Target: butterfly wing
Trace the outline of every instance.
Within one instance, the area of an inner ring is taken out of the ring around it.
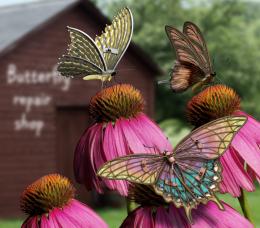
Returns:
[[[172,167],[168,165],[161,172],[161,174],[158,179],[154,186],[155,192],[163,197],[166,202],[173,202],[176,207],[184,207],[187,217],[192,224],[191,210],[201,203],[206,203],[211,200],[217,203],[220,209],[224,208],[213,193],[218,190],[218,183],[221,179],[221,167],[218,161],[214,160],[198,161],[191,162],[188,166],[182,164],[182,165],[177,164]]]
[[[95,42],[98,48],[104,57],[105,62],[108,70],[114,71],[119,62],[126,50],[130,43],[133,31],[133,19],[131,11],[127,8],[123,8],[119,13],[113,20],[111,25],[105,27],[105,31],[101,35],[96,37]]]
[[[246,122],[246,117],[237,116],[239,117],[225,117],[209,123],[199,128],[186,137],[176,148],[174,152],[175,163],[169,165],[168,163],[162,170],[154,187],[156,192],[164,197],[165,201],[172,202],[178,207],[183,206],[190,221],[191,221],[191,209],[196,208],[199,203],[206,203],[210,200],[215,201],[221,209],[223,208],[213,192],[218,191],[218,184],[221,180],[221,166],[217,159],[221,155],[225,152],[236,133]]]
[[[225,152],[233,138],[240,129],[247,122],[247,118],[243,116],[232,116],[228,117],[224,117],[210,122],[200,127],[195,130],[181,141],[178,145],[175,150],[175,156],[176,160],[188,159],[192,158],[215,159],[222,155]]]
[[[68,27],[68,31],[70,35],[71,42],[70,42],[67,54],[62,56],[58,65],[58,70],[63,76],[67,76],[84,77],[88,75],[101,75],[105,70],[106,72],[106,67],[105,62],[101,53],[97,47],[94,41],[85,33],[75,28]]]
[[[94,64],[88,61],[78,57],[64,55],[60,58],[60,62],[58,64],[58,70],[61,74],[61,75],[65,76],[80,77],[80,78],[84,77],[88,75],[102,75],[102,70]]]
[[[198,79],[201,80],[204,78],[202,77],[204,74],[200,68],[194,65],[187,62],[180,63],[179,61],[176,61],[173,69],[172,76],[170,82],[171,87],[174,92],[182,92],[189,88],[189,87],[198,83]]]
[[[153,184],[156,180],[160,172],[165,164],[165,160],[162,155],[146,154],[137,154],[131,155],[123,156],[107,162],[98,170],[98,175],[109,179],[126,180],[136,183],[145,184]]]
[[[165,29],[169,39],[171,43],[175,50],[177,59],[176,63],[173,69],[173,73],[171,77],[171,86],[174,92],[179,92],[184,91],[196,83],[201,81],[205,78],[206,74],[202,68],[204,61],[196,50],[187,36],[174,27],[166,26]]]
[[[203,61],[197,52],[194,48],[191,42],[186,35],[181,32],[177,29],[173,27],[169,26],[165,26],[165,29],[168,37],[170,41],[176,52],[176,56],[178,61],[182,63],[182,62],[186,62],[194,65],[200,68],[201,65],[203,65]]]
[[[200,66],[201,69],[207,74],[213,73],[212,67],[206,44],[206,43],[202,34],[199,28],[194,23],[190,22],[185,22],[183,28],[183,33],[188,37],[197,53],[201,58],[202,62],[203,60],[203,65]]]

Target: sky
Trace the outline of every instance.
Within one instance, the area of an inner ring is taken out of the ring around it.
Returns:
[[[38,0],[0,0],[0,6],[7,6],[15,4],[27,3],[36,1],[40,1]]]
[[[5,6],[7,6],[16,4],[27,3],[38,1],[41,1],[39,0],[0,0],[0,7]],[[260,4],[260,0],[240,0],[242,1],[255,2],[259,2]]]

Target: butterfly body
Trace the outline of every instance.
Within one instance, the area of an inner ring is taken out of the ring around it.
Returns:
[[[216,75],[215,73],[211,73],[213,74],[209,74],[202,79],[200,79],[202,80],[192,85],[192,91],[195,92],[199,91],[202,88],[213,82]]]
[[[133,19],[131,11],[127,8],[123,8],[113,20],[111,25],[107,25],[104,31],[100,36],[96,36],[94,41],[89,35],[78,29],[70,27],[67,28],[70,35],[71,43],[69,44],[68,53],[60,58],[58,65],[58,70],[62,76],[78,78],[82,78],[85,80],[91,80],[95,79],[103,81],[110,81],[116,73],[116,68],[130,43],[133,31]]]
[[[167,26],[165,28],[170,41],[176,52],[177,61],[174,66],[171,77],[170,82],[171,87],[174,92],[182,92],[192,87],[198,88],[204,85],[211,83],[215,77],[215,73],[213,71],[210,59],[205,41],[200,30],[196,25],[191,22],[185,22],[183,28],[183,33],[173,27]]]
[[[116,73],[117,72],[102,72],[102,74],[98,74],[88,75],[84,77],[83,76],[83,80],[101,80],[103,82],[107,81],[111,81],[113,77]]]
[[[221,180],[221,166],[218,159],[226,150],[235,135],[247,120],[246,117],[238,116],[236,117],[224,117],[211,122],[196,129],[181,141],[172,152],[165,152],[162,154],[136,154],[119,157],[104,164],[98,171],[99,176],[111,179],[121,179],[130,181],[137,184],[152,185],[154,190],[157,194],[162,196],[166,203],[172,202],[178,207],[184,207],[188,218],[191,222],[191,209],[196,208],[199,203],[206,203],[211,200],[217,203],[221,210],[223,207],[216,197],[214,192],[218,190],[218,184]]]

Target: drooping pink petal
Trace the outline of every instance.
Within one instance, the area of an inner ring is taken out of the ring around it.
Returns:
[[[140,137],[140,135],[134,130],[136,129],[132,127],[132,121],[136,122],[135,118],[134,117],[131,121],[124,119],[126,120],[119,120],[119,123],[118,123],[125,138],[127,143],[128,143],[130,150],[134,152],[135,153],[145,153],[147,149],[145,147],[144,143]]]
[[[88,228],[95,227],[106,228],[108,227],[106,223],[91,209],[87,206],[76,200],[72,200],[68,206],[64,208],[63,207],[63,212],[66,217],[70,218],[71,222],[72,220],[76,227],[90,227]],[[78,223],[78,226],[75,225],[77,225]]]
[[[135,153],[159,153],[166,150],[171,152],[172,148],[167,138],[163,134],[160,129],[156,124],[143,114],[142,113],[135,117],[128,119],[120,118],[113,123],[112,122],[104,123],[97,123],[88,128],[82,136],[76,148],[74,158],[74,170],[77,182],[84,184],[88,190],[95,188],[101,194],[104,184],[108,189],[117,190],[122,195],[126,196],[128,191],[128,182],[120,180],[108,180],[97,177],[96,172],[104,163],[117,157]]]
[[[140,227],[149,228],[154,228],[154,219],[152,213],[152,208],[148,207],[139,207],[129,214],[125,220],[123,222],[120,227],[121,228],[142,228]]]
[[[188,221],[185,213],[183,209],[176,208],[174,205],[172,205],[169,207],[170,215],[172,218],[174,214],[174,223],[173,221],[174,227],[179,227],[188,228],[190,227],[190,223]]]
[[[22,228],[38,228],[38,223],[37,216],[33,216],[35,217],[30,217],[24,221],[24,222],[21,227]]]
[[[104,135],[102,151],[104,158],[104,160],[99,163],[96,167],[96,170],[101,167],[104,163],[105,162],[113,159],[119,156],[122,156],[123,152],[127,153],[128,149],[124,143],[123,138],[119,131],[118,126],[116,128],[111,124],[113,123],[108,123],[106,127]],[[128,191],[128,182],[120,180],[109,180],[103,179],[103,181],[106,185],[109,188],[113,190],[117,190],[120,194],[126,196]],[[118,136],[118,140],[117,142],[117,138]]]
[[[183,216],[182,211],[171,205],[168,211],[163,207],[159,207],[157,210],[155,221],[156,225],[155,227],[158,228],[172,228],[172,227],[176,228],[178,227],[189,228],[190,226],[186,218],[184,217]]]
[[[173,205],[171,205],[167,208],[163,206],[157,208],[155,207],[140,207],[131,213],[130,213],[121,226],[121,228],[137,228],[141,227],[168,228],[229,228],[237,227],[235,228],[253,228],[253,225],[246,219],[231,207],[223,202],[225,210],[221,211],[215,203],[211,202],[205,205],[199,205],[197,209],[192,210],[192,214],[193,224],[189,223],[185,215],[183,208],[177,208]],[[141,226],[145,222],[146,226]]]
[[[68,204],[62,208],[55,208],[47,214],[40,215],[39,218],[36,216],[31,217],[27,220],[26,220],[22,226],[22,228],[39,228],[38,222],[40,218],[40,228],[92,228],[96,227],[101,228],[108,228],[108,225],[91,209],[87,206],[74,199],[72,199]]]
[[[50,215],[48,216],[53,218],[53,223],[51,224],[47,224],[52,220],[48,220],[50,219],[43,216],[42,217],[42,222],[46,221],[46,228],[48,227],[48,225],[52,225],[54,226],[52,227],[49,226],[50,228],[63,227],[72,227],[70,228],[82,227],[80,223],[75,219],[71,216],[69,214],[69,216],[64,213],[62,209],[58,208],[54,208],[49,214]],[[57,224],[58,225],[53,225],[55,224]]]
[[[260,149],[259,145],[260,141],[260,123],[253,118],[249,115],[241,111],[234,114],[237,114],[242,115],[247,117],[248,118],[247,122],[243,128],[241,129],[232,142],[232,145],[248,165],[256,172],[259,177],[260,175]]]
[[[246,126],[248,127],[245,130],[249,133],[252,138],[258,143],[260,143],[260,138],[259,134],[260,130],[260,123],[250,115],[242,111],[238,111],[233,114],[235,115],[239,115],[246,116],[248,118],[247,121]]]
[[[143,143],[147,146],[154,147],[160,152],[167,151],[171,151],[173,150],[172,146],[162,131],[156,123],[152,120],[142,113],[138,116],[139,117],[134,119],[133,124],[132,124],[135,130],[138,134],[140,138],[142,138]],[[144,132],[150,133],[148,134],[144,134]]]
[[[225,210],[223,211],[219,210],[218,206],[214,203],[212,202],[207,203],[209,204],[204,205],[200,205],[197,210],[193,210],[192,213],[194,224],[191,228],[213,228],[211,227],[218,228],[229,228],[233,227],[240,228],[253,228],[253,225],[246,219],[230,206],[222,202],[224,206]]]
[[[260,150],[257,146],[255,142],[253,141],[250,142],[250,135],[247,134],[245,137],[244,128],[246,127],[245,125],[239,133],[238,133],[232,143],[232,145],[236,150],[239,154],[254,171],[260,175]]]
[[[241,159],[238,158],[238,155],[235,149],[231,146],[230,146],[228,150],[225,153],[220,159],[222,166],[223,170],[222,171],[222,181],[220,184],[220,188],[222,193],[224,193],[229,192],[233,197],[237,197],[240,196],[241,192],[240,188],[244,188],[248,191],[254,191],[255,189],[253,182],[250,176],[246,171],[244,168],[244,163],[241,162]]]
[[[247,171],[252,180],[257,180],[260,184],[260,176],[257,175],[254,171],[255,170],[252,170],[250,166],[247,166]]]
[[[54,215],[56,214],[51,211],[48,216],[48,217],[47,219],[46,215],[43,215],[41,218],[41,228],[52,228],[61,227],[61,225],[58,220],[58,218]]]

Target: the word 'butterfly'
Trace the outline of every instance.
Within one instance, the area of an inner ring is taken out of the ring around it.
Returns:
[[[208,123],[194,130],[177,145],[175,150],[171,152],[164,152],[164,154],[137,154],[119,157],[104,164],[98,171],[99,176],[111,179],[126,180],[135,183],[147,185],[152,185],[156,193],[162,196],[166,202],[173,202],[176,207],[184,207],[188,220],[192,222],[191,214],[191,210],[201,203],[205,204],[210,200],[216,202],[220,209],[225,209],[218,200],[214,192],[218,190],[218,184],[221,180],[221,166],[218,159],[226,150],[235,135],[248,119],[245,117],[237,116],[231,117],[224,117]]]
[[[69,44],[68,53],[60,58],[58,65],[58,70],[62,76],[80,77],[86,80],[98,79],[102,81],[110,81],[115,74],[116,74],[115,69],[125,52],[130,43],[133,31],[133,19],[131,11],[127,8],[123,8],[113,20],[111,25],[105,27],[105,31],[100,36],[96,36],[95,40],[85,33],[75,28],[67,27],[70,35],[71,43]]]

